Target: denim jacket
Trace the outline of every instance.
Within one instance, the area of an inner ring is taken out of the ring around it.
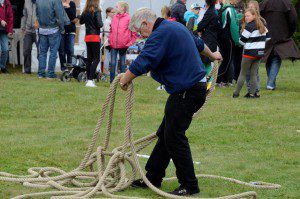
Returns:
[[[43,29],[52,28],[59,28],[60,32],[64,32],[64,25],[66,25],[70,24],[70,21],[68,17],[62,4],[61,0],[37,0],[36,3],[36,14],[39,24],[40,28],[45,28]]]

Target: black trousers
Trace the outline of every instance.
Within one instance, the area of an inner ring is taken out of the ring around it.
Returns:
[[[222,83],[220,82],[227,83],[232,83],[234,72],[234,66],[233,62],[234,52],[234,43],[230,38],[222,40],[223,41],[219,43],[220,49],[221,55],[222,53],[223,60],[219,68],[218,73],[217,83]]]
[[[24,37],[23,53],[24,59],[24,72],[26,73],[30,73],[31,71],[32,58],[31,60],[32,53],[32,46],[34,42],[37,46],[36,35],[35,33],[27,32]]]
[[[86,67],[87,73],[87,78],[88,80],[92,80],[96,78],[95,77],[96,69],[100,61],[100,42],[88,42],[86,43],[87,47],[87,69]]]
[[[146,177],[156,186],[160,186],[171,158],[175,164],[177,177],[180,184],[190,190],[199,190],[198,181],[195,175],[193,162],[190,148],[188,140],[185,134],[191,123],[193,114],[198,110],[199,110],[204,103],[206,98],[206,83],[199,83],[182,93],[171,94],[166,102],[164,118],[157,132],[158,140],[146,165]]]

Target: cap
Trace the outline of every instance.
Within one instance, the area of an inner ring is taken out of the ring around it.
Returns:
[[[191,5],[191,9],[198,9],[196,8],[200,9],[200,5],[198,3],[194,3]]]

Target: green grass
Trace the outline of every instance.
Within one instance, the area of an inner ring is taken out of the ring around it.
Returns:
[[[258,180],[282,184],[282,188],[278,190],[254,190],[258,192],[260,198],[300,198],[300,169],[299,165],[300,155],[299,151],[300,109],[300,63],[284,62],[277,80],[278,87],[276,91],[266,91],[266,77],[265,68],[261,66],[262,87],[261,99],[249,100],[242,98],[232,99],[232,93],[234,88],[216,89],[213,97],[202,114],[194,120],[187,133],[190,142],[194,160],[200,161],[202,165],[195,165],[196,173],[213,174],[236,178],[245,181],[254,181]],[[53,166],[69,171],[77,167],[85,153],[109,87],[108,83],[99,83],[97,89],[89,89],[74,80],[69,83],[63,83],[59,81],[40,80],[34,75],[27,76],[23,75],[17,70],[13,70],[12,74],[6,75],[0,74],[0,170],[17,174],[26,174],[28,167],[41,166]],[[141,77],[135,80],[135,100],[133,118],[133,130],[135,139],[156,131],[163,116],[164,105],[168,95],[164,92],[155,91],[158,84],[148,77]],[[253,189],[216,180],[199,179],[201,190],[201,197],[213,197],[232,194]],[[117,95],[117,102],[114,116],[112,142],[111,149],[121,144],[123,136],[124,118],[124,93],[119,91]],[[0,182],[0,197],[5,199],[20,194],[39,190],[31,190],[18,184],[6,182]],[[149,190],[140,190],[131,188],[119,194],[133,196],[146,196],[152,198],[159,198]],[[163,184],[162,190],[170,191],[178,186],[176,181]],[[167,171],[168,176],[175,176],[174,167],[171,163]],[[145,154],[150,154],[153,145],[141,152]],[[145,166],[146,160],[140,159],[141,164]],[[101,133],[100,140],[104,139]]]

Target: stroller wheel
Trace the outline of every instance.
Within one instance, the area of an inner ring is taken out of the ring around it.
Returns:
[[[78,75],[77,80],[80,82],[85,82],[87,80],[87,76],[85,72],[80,72]]]
[[[103,73],[100,72],[97,76],[97,81],[100,82],[98,81],[106,82],[107,78],[107,76]]]
[[[70,73],[69,71],[64,71],[60,76],[60,80],[64,82],[69,82],[71,80]]]

